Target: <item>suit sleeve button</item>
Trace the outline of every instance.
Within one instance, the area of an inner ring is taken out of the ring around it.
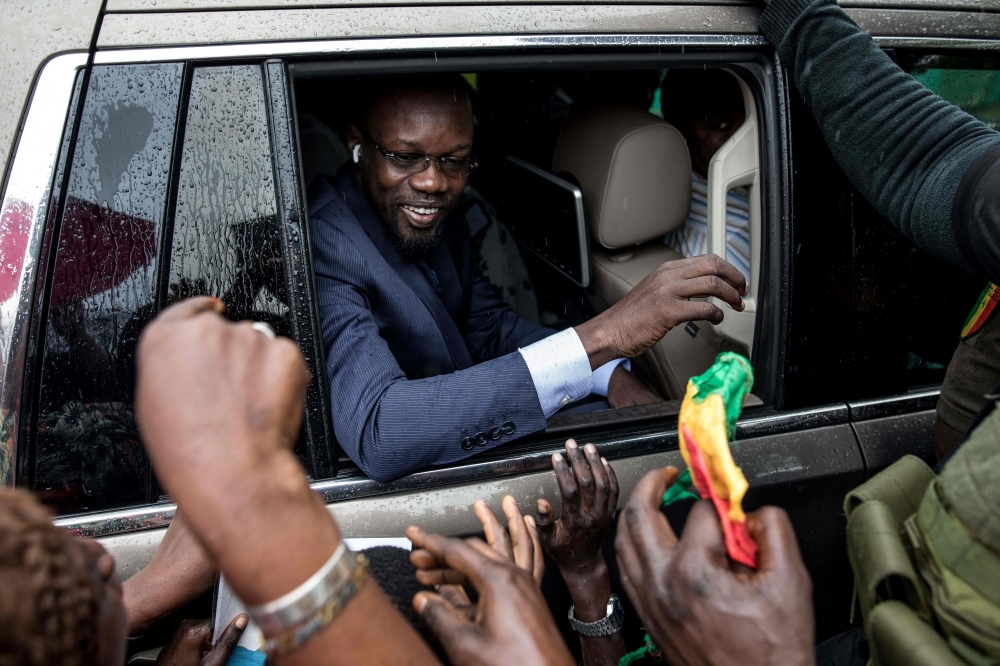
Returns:
[[[500,428],[503,434],[508,435],[512,435],[515,431],[515,425],[513,421],[508,420],[501,425]]]
[[[466,436],[461,442],[462,449],[468,451],[473,449],[476,444],[475,440],[471,437]]]
[[[481,446],[485,446],[489,441],[486,433],[480,431],[475,434],[474,439],[475,439],[475,443]]]

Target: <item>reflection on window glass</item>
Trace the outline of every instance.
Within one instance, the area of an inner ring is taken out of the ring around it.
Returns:
[[[217,296],[226,302],[226,315],[235,320],[251,319],[270,323],[281,335],[290,331],[281,259],[281,252],[261,68],[257,66],[229,66],[197,69],[193,77],[181,165],[170,268],[169,299],[176,300],[201,293]]]
[[[928,385],[940,382],[958,343],[962,325],[985,284],[983,279],[932,258],[915,248],[909,247],[909,272],[899,275],[900,293],[910,295],[909,317],[904,324],[909,340],[907,359],[907,377],[910,386]],[[1000,128],[1000,58],[984,53],[969,55],[955,53],[946,55],[913,51],[899,51],[897,57],[900,65],[919,82],[938,95],[993,128]],[[927,318],[927,303],[934,303],[934,317]]]
[[[34,488],[44,502],[63,512],[113,507],[144,502],[148,496],[149,464],[138,438],[132,406],[135,349],[140,331],[156,312],[157,252],[166,205],[167,187],[182,74],[181,64],[95,67],[88,88],[70,174],[66,202],[58,238],[45,333],[38,411]]]
[[[980,69],[948,69],[937,67],[929,67],[911,72],[914,78],[944,99],[954,104],[994,129],[1000,125],[1000,72]]]

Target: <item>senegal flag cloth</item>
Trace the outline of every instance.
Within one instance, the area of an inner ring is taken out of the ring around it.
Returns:
[[[960,336],[963,340],[976,334],[994,313],[997,309],[997,304],[1000,299],[1000,289],[994,284],[990,282],[984,290],[973,308],[964,325]]]
[[[736,423],[742,408],[744,398],[753,386],[753,372],[748,360],[740,354],[728,352],[718,355],[716,361],[705,373],[689,380],[679,416],[679,437],[681,453],[689,468],[692,480],[701,497],[711,499],[719,515],[728,553],[731,559],[754,568],[757,564],[757,547],[746,530],[742,500],[749,486],[740,468],[735,465],[729,444],[735,433]]]

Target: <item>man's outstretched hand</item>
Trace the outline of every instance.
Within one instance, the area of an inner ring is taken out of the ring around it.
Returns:
[[[665,490],[679,475],[674,467],[651,471],[637,485],[618,525],[616,547],[622,582],[652,638],[673,665],[741,664],[745,666],[814,664],[814,621],[810,578],[802,561],[793,529],[785,513],[779,508],[766,507],[747,515],[747,529],[759,548],[756,572],[728,560],[718,516],[711,502],[701,500],[691,511],[681,539],[677,539],[659,508]]]
[[[413,600],[414,607],[443,646],[452,664],[456,666],[497,666],[539,664],[550,666],[571,666],[574,662],[549,611],[547,604],[530,572],[521,568],[479,539],[462,540],[429,533],[412,526],[406,531],[415,549],[440,563],[439,567],[454,570],[475,587],[479,596],[474,616],[470,618],[440,595],[427,592],[418,593]]]
[[[708,320],[716,325],[723,320],[724,314],[720,308],[706,301],[694,301],[690,299],[715,297],[727,303],[736,311],[744,310],[742,297],[749,293],[745,278],[739,270],[716,255],[709,254],[665,263],[656,268],[623,298],[601,314],[575,328],[591,361],[591,368],[595,369],[617,357],[635,358],[650,348],[676,326],[688,321]]]

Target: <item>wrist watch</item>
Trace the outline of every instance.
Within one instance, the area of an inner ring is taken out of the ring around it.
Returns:
[[[574,617],[575,605],[571,606],[568,613],[569,622],[573,630],[585,636],[594,637],[608,636],[620,631],[624,620],[624,612],[617,595],[613,594],[608,601],[606,616],[600,620],[593,622],[581,622]]]

